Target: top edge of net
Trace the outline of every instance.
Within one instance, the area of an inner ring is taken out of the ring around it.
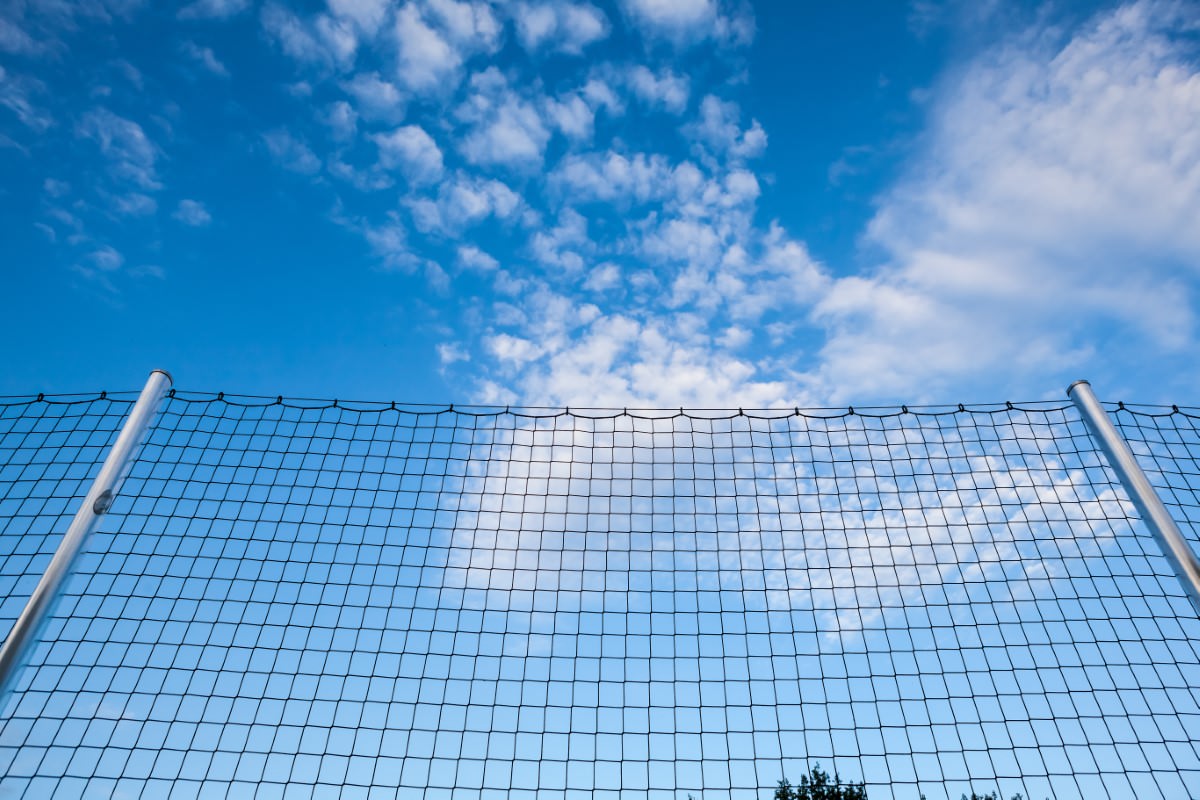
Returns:
[[[390,411],[429,415],[456,413],[471,416],[491,416],[506,415],[544,418],[562,416],[601,418],[627,416],[636,418],[667,419],[679,417],[728,418],[746,417],[776,419],[798,416],[832,418],[845,416],[886,417],[909,415],[993,414],[1011,412],[1049,412],[1071,408],[1073,403],[1053,400],[1010,401],[971,403],[911,404],[824,406],[725,407],[583,406],[552,406],[525,404],[440,403],[318,398],[301,396],[267,395],[190,391],[171,389],[167,397],[190,403],[222,402],[233,406],[266,407],[277,405],[302,410],[338,409],[364,413]],[[133,402],[139,394],[134,390],[82,393],[43,393],[23,395],[0,395],[0,405],[16,405],[42,401],[53,403],[82,403],[106,400]],[[1200,411],[1200,406],[1112,402],[1103,405],[1136,413]]]

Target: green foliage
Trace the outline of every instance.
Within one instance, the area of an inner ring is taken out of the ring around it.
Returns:
[[[855,784],[851,783],[843,784],[836,771],[831,781],[828,774],[819,768],[819,765],[814,765],[810,775],[802,775],[798,784],[794,786],[786,779],[781,780],[774,794],[774,800],[868,800],[864,783]]]

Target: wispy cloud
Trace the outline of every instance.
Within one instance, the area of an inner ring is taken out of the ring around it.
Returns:
[[[179,18],[184,20],[225,19],[236,15],[246,10],[250,4],[249,0],[194,0],[182,6],[178,13]]]
[[[186,225],[194,227],[203,227],[211,223],[212,219],[211,215],[203,203],[190,199],[183,199],[179,203],[175,211],[172,215],[176,220]]]
[[[272,157],[285,169],[302,174],[311,175],[321,171],[321,161],[307,144],[286,130],[278,129],[264,134],[262,139]]]
[[[180,47],[182,53],[194,62],[202,67],[211,74],[220,77],[229,77],[229,71],[225,64],[219,60],[211,48],[198,45],[191,41],[185,41]]]
[[[986,52],[938,90],[923,151],[897,185],[883,196],[869,239],[888,254],[888,264],[872,275],[843,277],[817,310],[817,318],[830,329],[819,374],[832,396],[920,394],[992,369],[1055,373],[1085,364],[1098,342],[1082,331],[1108,328],[1131,333],[1165,350],[1189,345],[1195,335],[1192,302],[1175,266],[1200,261],[1200,231],[1190,216],[1200,202],[1200,108],[1196,101],[1200,76],[1184,45],[1171,37],[1183,7],[1142,1],[1102,14],[1074,37],[1029,32]]]
[[[145,132],[140,124],[101,107],[86,112],[81,118],[77,130],[79,136],[94,142],[102,157],[106,160],[110,174],[119,181],[144,189],[152,190],[161,188],[156,169],[159,149]]]
[[[42,133],[53,124],[53,118],[48,110],[35,100],[36,95],[44,94],[46,87],[41,81],[33,77],[14,74],[0,66],[0,106],[11,112],[22,125],[33,133]]]

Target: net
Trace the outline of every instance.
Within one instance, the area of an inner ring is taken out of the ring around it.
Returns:
[[[431,408],[173,393],[164,404],[121,494],[93,537],[0,717],[0,796],[448,798],[767,798],[783,776],[796,780],[813,765],[866,785],[871,800],[997,791],[1004,797],[1181,798],[1200,783],[1200,625],[1180,585],[1070,404],[829,412],[599,412]],[[134,395],[7,400],[0,413],[0,624],[12,625],[134,401]],[[1114,417],[1188,536],[1195,536],[1200,435],[1189,411],[1122,408]]]

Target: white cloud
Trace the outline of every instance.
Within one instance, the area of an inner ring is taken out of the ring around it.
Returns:
[[[193,42],[187,41],[181,45],[181,52],[188,57],[205,68],[211,74],[221,77],[229,77],[229,70],[216,56],[211,48],[199,46]]]
[[[211,223],[211,215],[203,203],[190,199],[184,199],[179,202],[177,209],[172,216],[181,223],[194,227],[203,227]]]
[[[415,270],[420,264],[420,260],[410,250],[407,240],[407,232],[398,215],[392,212],[383,223],[375,225],[352,221],[340,220],[343,224],[358,230],[365,238],[374,253],[381,258],[385,265],[408,272]]]
[[[500,181],[469,176],[461,172],[440,183],[436,198],[419,198],[410,200],[408,204],[413,217],[414,226],[423,233],[456,234],[464,228],[477,224],[490,217],[505,220],[511,219],[521,209],[521,198],[506,185]]]
[[[321,161],[305,142],[285,130],[278,129],[264,134],[262,139],[272,157],[285,169],[302,174],[311,175],[321,171]]]
[[[124,194],[120,194],[107,197],[107,203],[112,211],[120,215],[137,217],[142,216],[149,216],[157,211],[157,201],[152,197],[140,192],[129,192]]]
[[[492,355],[502,362],[511,362],[518,366],[522,365],[540,356],[540,348],[529,340],[502,333],[486,338],[484,344]]]
[[[318,14],[309,19],[303,19],[279,3],[270,2],[262,9],[261,20],[264,30],[277,41],[285,53],[297,61],[304,63],[346,69],[353,65],[358,46],[358,41],[352,26],[345,21],[325,14]]]
[[[342,83],[341,87],[355,100],[357,113],[370,120],[388,120],[400,116],[403,112],[404,97],[395,84],[383,78],[376,72],[366,72],[357,74],[352,78]]]
[[[425,3],[409,3],[398,10],[393,30],[398,52],[396,66],[398,79],[406,89],[419,94],[448,94],[458,86],[464,62],[476,53],[492,53],[499,45],[502,27],[488,3],[479,2],[460,2],[456,0],[425,0]]]
[[[565,156],[559,163],[548,179],[549,186],[567,201],[573,203],[595,201],[616,204],[623,207],[631,203],[645,203],[651,200],[661,200],[673,193],[675,171],[664,156],[638,153],[630,156],[611,151],[606,153],[591,153]]]
[[[646,105],[653,108],[660,108],[673,114],[681,114],[686,110],[690,92],[690,80],[685,76],[681,76],[668,69],[664,69],[656,73],[641,65],[637,65],[628,69],[624,76],[625,83],[637,98]]]
[[[6,108],[15,115],[20,123],[34,133],[45,132],[53,123],[53,119],[48,111],[40,107],[31,99],[33,95],[45,92],[46,87],[41,81],[27,76],[16,75],[0,67],[0,107]]]
[[[329,105],[321,116],[321,121],[328,126],[334,139],[345,141],[353,139],[357,131],[358,114],[348,102],[340,100]]]
[[[407,125],[385,133],[372,135],[371,138],[379,148],[380,162],[385,169],[400,169],[411,184],[424,184],[434,182],[443,175],[443,159],[441,150],[425,130],[415,125]]]
[[[105,108],[98,108],[85,113],[81,119],[77,131],[80,136],[94,141],[107,161],[110,174],[119,181],[130,183],[142,189],[152,190],[161,188],[156,171],[158,149],[139,124],[118,115]]]
[[[716,0],[622,0],[621,5],[629,22],[647,38],[667,40],[680,47],[692,46],[709,39],[722,44],[737,45],[749,44],[754,34],[754,20],[747,6],[742,5],[735,8]]]
[[[708,95],[701,101],[699,119],[683,127],[685,134],[708,149],[712,154],[742,160],[760,156],[766,149],[767,135],[757,120],[752,120],[751,126],[745,130],[740,127],[740,109],[736,103],[722,100],[712,95]]]
[[[104,272],[112,272],[118,270],[125,262],[124,256],[111,246],[103,245],[90,253],[88,257],[91,262],[100,270]]]
[[[577,335],[548,340],[559,345],[549,353],[539,353],[535,362],[523,366],[517,384],[519,396],[536,397],[546,404],[603,407],[728,407],[732,405],[760,408],[796,402],[791,385],[760,374],[752,362],[733,356],[706,334],[690,329],[690,319],[665,317],[640,321],[625,314],[595,317]],[[578,311],[571,305],[568,314]]]
[[[29,55],[37,53],[42,49],[42,45],[33,39],[25,29],[16,21],[0,16],[0,52],[19,55]]]
[[[615,288],[620,285],[622,277],[620,268],[614,263],[606,262],[591,269],[584,284],[584,288],[595,292],[601,292]]]
[[[581,94],[593,110],[606,109],[611,115],[621,115],[624,111],[624,104],[613,89],[606,81],[594,77],[589,79],[580,91]]]
[[[493,52],[498,48],[503,27],[489,2],[477,0],[470,1],[458,0],[424,0],[428,15],[447,35],[449,40],[465,52]]]
[[[397,72],[401,82],[407,88],[416,92],[426,92],[431,90],[452,88],[451,76],[456,76],[462,64],[462,56],[444,37],[424,20],[416,3],[403,6],[397,14],[395,33],[399,51]]]
[[[457,263],[464,268],[484,272],[491,272],[499,269],[499,263],[494,257],[477,247],[469,245],[460,245],[457,251]]]
[[[554,228],[536,231],[530,239],[530,250],[535,259],[545,265],[558,267],[572,273],[580,272],[586,263],[581,253],[590,252],[593,248],[592,243],[588,236],[586,219],[576,211],[567,207],[559,214],[558,223]]]
[[[540,165],[550,132],[534,104],[519,95],[509,87],[507,80],[493,67],[471,78],[471,94],[456,114],[472,127],[460,144],[461,151],[471,163],[483,165],[502,165],[516,167]]]
[[[64,181],[52,178],[48,178],[43,181],[43,190],[49,197],[59,198],[63,197],[70,193],[71,189],[71,185]]]
[[[608,36],[610,28],[608,20],[604,13],[589,3],[535,2],[520,2],[513,7],[512,12],[518,39],[523,47],[531,53],[546,49],[551,51],[578,55],[590,44],[602,40]]]
[[[568,138],[579,141],[592,139],[594,118],[593,110],[580,94],[568,94],[558,99],[547,98],[543,105],[545,121]]]
[[[240,13],[249,7],[249,0],[195,0],[182,7],[178,13],[179,19],[227,19]]]
[[[390,7],[390,0],[328,0],[328,6],[330,13],[340,18],[351,21],[362,35],[370,38],[378,33],[385,20]]]
[[[1119,358],[1119,338],[1143,342],[1163,353],[1193,346],[1195,321],[1188,297],[1195,287],[1177,265],[1200,263],[1200,228],[1193,219],[1200,195],[1200,74],[1186,44],[1171,38],[1177,6],[1142,1],[1100,15],[1067,41],[1026,34],[984,53],[937,92],[922,154],[894,189],[884,196],[870,230],[871,242],[888,253],[888,263],[875,274],[841,279],[818,309],[817,319],[831,329],[819,377],[833,397],[924,395],[994,370],[1063,384],[1105,341],[1109,359]]]
[[[446,366],[458,362],[463,362],[470,361],[470,355],[463,346],[457,343],[442,343],[437,346],[437,350],[439,361],[442,366]]]

